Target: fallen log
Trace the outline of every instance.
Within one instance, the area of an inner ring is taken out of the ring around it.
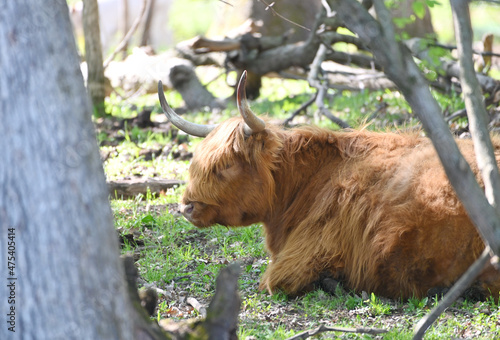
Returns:
[[[149,190],[151,194],[159,194],[166,191],[171,188],[179,186],[186,183],[184,181],[169,179],[141,178],[129,179],[113,181],[108,181],[107,183],[111,199],[128,199],[137,197],[140,194],[146,196]]]

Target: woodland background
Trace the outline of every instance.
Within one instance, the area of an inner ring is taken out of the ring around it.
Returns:
[[[7,226],[16,230],[16,272],[19,277],[16,335],[2,328],[2,338],[151,338],[205,336],[227,319],[225,332],[243,339],[308,338],[300,332],[323,325],[348,328],[335,333],[319,331],[318,338],[360,338],[411,339],[415,324],[438,303],[434,297],[404,301],[388,300],[371,294],[342,291],[333,296],[318,290],[294,299],[281,294],[271,296],[257,290],[258,280],[268,263],[261,227],[196,229],[180,216],[177,206],[185,184],[190,160],[199,140],[174,129],[161,113],[156,92],[158,79],[163,81],[168,102],[187,119],[199,123],[217,123],[237,114],[233,98],[235,83],[244,68],[250,72],[249,96],[253,110],[285,125],[314,124],[333,129],[363,127],[379,131],[415,129],[428,133],[427,121],[418,115],[397,79],[370,51],[379,52],[345,27],[332,13],[334,1],[275,1],[130,1],[126,7],[122,0],[100,1],[100,21],[95,17],[97,1],[47,1],[46,5],[27,0],[13,4],[3,0],[0,29],[0,92],[2,96],[2,149],[6,151],[4,166],[0,166],[2,243],[0,260],[6,263]],[[422,72],[448,128],[457,138],[470,138],[472,129],[463,97],[450,2],[426,0],[400,3],[400,12],[393,8],[396,41],[404,42]],[[497,131],[500,125],[500,4],[491,1],[470,3],[475,68],[484,99],[488,130]],[[426,334],[426,338],[496,338],[500,333],[500,309],[494,300],[479,302],[460,298],[440,316]],[[207,314],[220,270],[237,261],[221,276],[219,292],[230,300],[225,309],[215,302]],[[152,316],[130,306],[140,304],[134,283],[146,288],[139,295]],[[122,254],[129,256],[124,269],[118,259],[117,234]],[[159,321],[168,336],[147,322]],[[498,254],[497,242],[492,236],[492,252]],[[373,329],[387,330],[387,334],[373,335]],[[398,1],[387,1],[384,5],[397,8]],[[370,0],[362,4],[374,13]],[[124,270],[130,283],[123,284]],[[158,303],[147,305],[148,296]],[[87,10],[86,19],[77,17]],[[240,298],[236,299],[236,279]]]

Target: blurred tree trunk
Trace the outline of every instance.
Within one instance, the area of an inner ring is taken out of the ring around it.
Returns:
[[[432,23],[431,14],[427,5],[422,4],[423,8],[425,14],[421,20],[417,15],[416,17],[413,7],[416,2],[422,3],[422,0],[401,0],[396,2],[398,7],[391,10],[393,18],[409,18],[413,16],[415,20],[402,28],[396,27],[396,33],[400,34],[404,32],[408,34],[410,38],[411,37],[419,37],[423,38],[435,35]]]
[[[129,24],[128,20],[129,16],[129,9],[128,0],[122,0],[123,6],[123,14],[122,12],[123,21],[122,25],[123,25],[122,29],[123,37],[125,38],[128,32],[129,28]],[[127,57],[128,41],[126,41],[124,46],[123,49],[122,55],[122,59],[124,59]]]
[[[88,72],[87,83],[87,89],[93,105],[94,111],[97,116],[103,116],[106,114],[104,105],[105,93],[105,83],[101,41],[100,37],[99,14],[97,0],[83,0],[83,12],[82,10],[85,47],[85,52]]]
[[[142,30],[141,37],[140,46],[146,46],[151,43],[150,42],[151,38],[149,37],[151,36],[150,31],[152,18],[155,5],[155,0],[151,0],[149,3],[146,14],[143,31]]]
[[[0,329],[0,339],[134,339],[138,335],[134,319],[134,310],[130,301],[119,256],[118,244],[108,200],[108,194],[91,118],[91,110],[79,66],[79,61],[69,19],[66,1],[54,0],[0,0],[1,15],[0,26],[0,128],[3,133],[0,144],[4,154],[0,171],[0,261],[3,265],[3,282],[0,286],[0,296],[4,297],[1,310],[3,315],[12,312],[15,333],[9,330],[4,320]],[[13,256],[11,269],[7,274],[7,256]],[[15,242],[9,255],[7,248],[9,237]],[[7,296],[13,297],[13,302],[7,305]]]

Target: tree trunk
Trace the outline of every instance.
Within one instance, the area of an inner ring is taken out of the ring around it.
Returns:
[[[151,0],[147,9],[146,10],[146,17],[144,22],[144,26],[141,35],[141,39],[139,45],[140,46],[146,46],[150,43],[151,37],[150,29],[153,16],[153,13],[155,5],[155,0]]]
[[[431,14],[427,5],[423,5],[424,11],[424,15],[422,19],[415,15],[413,8],[413,4],[421,0],[403,0],[395,3],[397,7],[391,10],[391,13],[394,18],[409,18],[414,15],[414,20],[403,27],[395,27],[395,31],[400,34],[404,32],[408,34],[409,37],[418,37],[423,38],[436,35],[435,34],[432,23]]]
[[[24,339],[134,339],[134,312],[128,296],[108,199],[108,193],[91,120],[91,108],[85,91],[75,44],[71,29],[66,1],[54,0],[0,0],[0,99],[0,118],[2,161],[0,168],[0,260],[3,275],[0,287],[2,321],[0,339],[12,339],[14,335]]]
[[[122,31],[123,37],[125,38],[128,32],[129,28],[129,24],[128,20],[129,16],[129,11],[128,0],[122,0],[123,6],[123,14],[122,12],[123,21],[122,26],[123,24]],[[122,53],[122,59],[124,59],[127,57],[128,41],[126,41]]]
[[[83,23],[86,59],[88,70],[87,87],[94,109],[95,114],[98,116],[103,116],[106,114],[104,105],[105,91],[105,83],[101,42],[100,37],[99,16],[97,0],[83,0]]]

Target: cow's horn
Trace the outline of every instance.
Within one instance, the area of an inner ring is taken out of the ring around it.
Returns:
[[[237,103],[238,109],[244,120],[246,124],[244,127],[244,131],[247,136],[249,136],[254,133],[257,133],[265,129],[265,122],[261,119],[256,116],[251,110],[248,104],[246,96],[246,85],[247,73],[245,69],[242,74],[238,85],[237,92]]]
[[[158,83],[158,90],[159,100],[164,113],[171,122],[174,125],[181,130],[187,133],[187,134],[199,137],[206,137],[218,124],[214,124],[206,125],[198,124],[187,121],[179,116],[168,104],[165,98],[163,91],[163,86],[161,80]]]

